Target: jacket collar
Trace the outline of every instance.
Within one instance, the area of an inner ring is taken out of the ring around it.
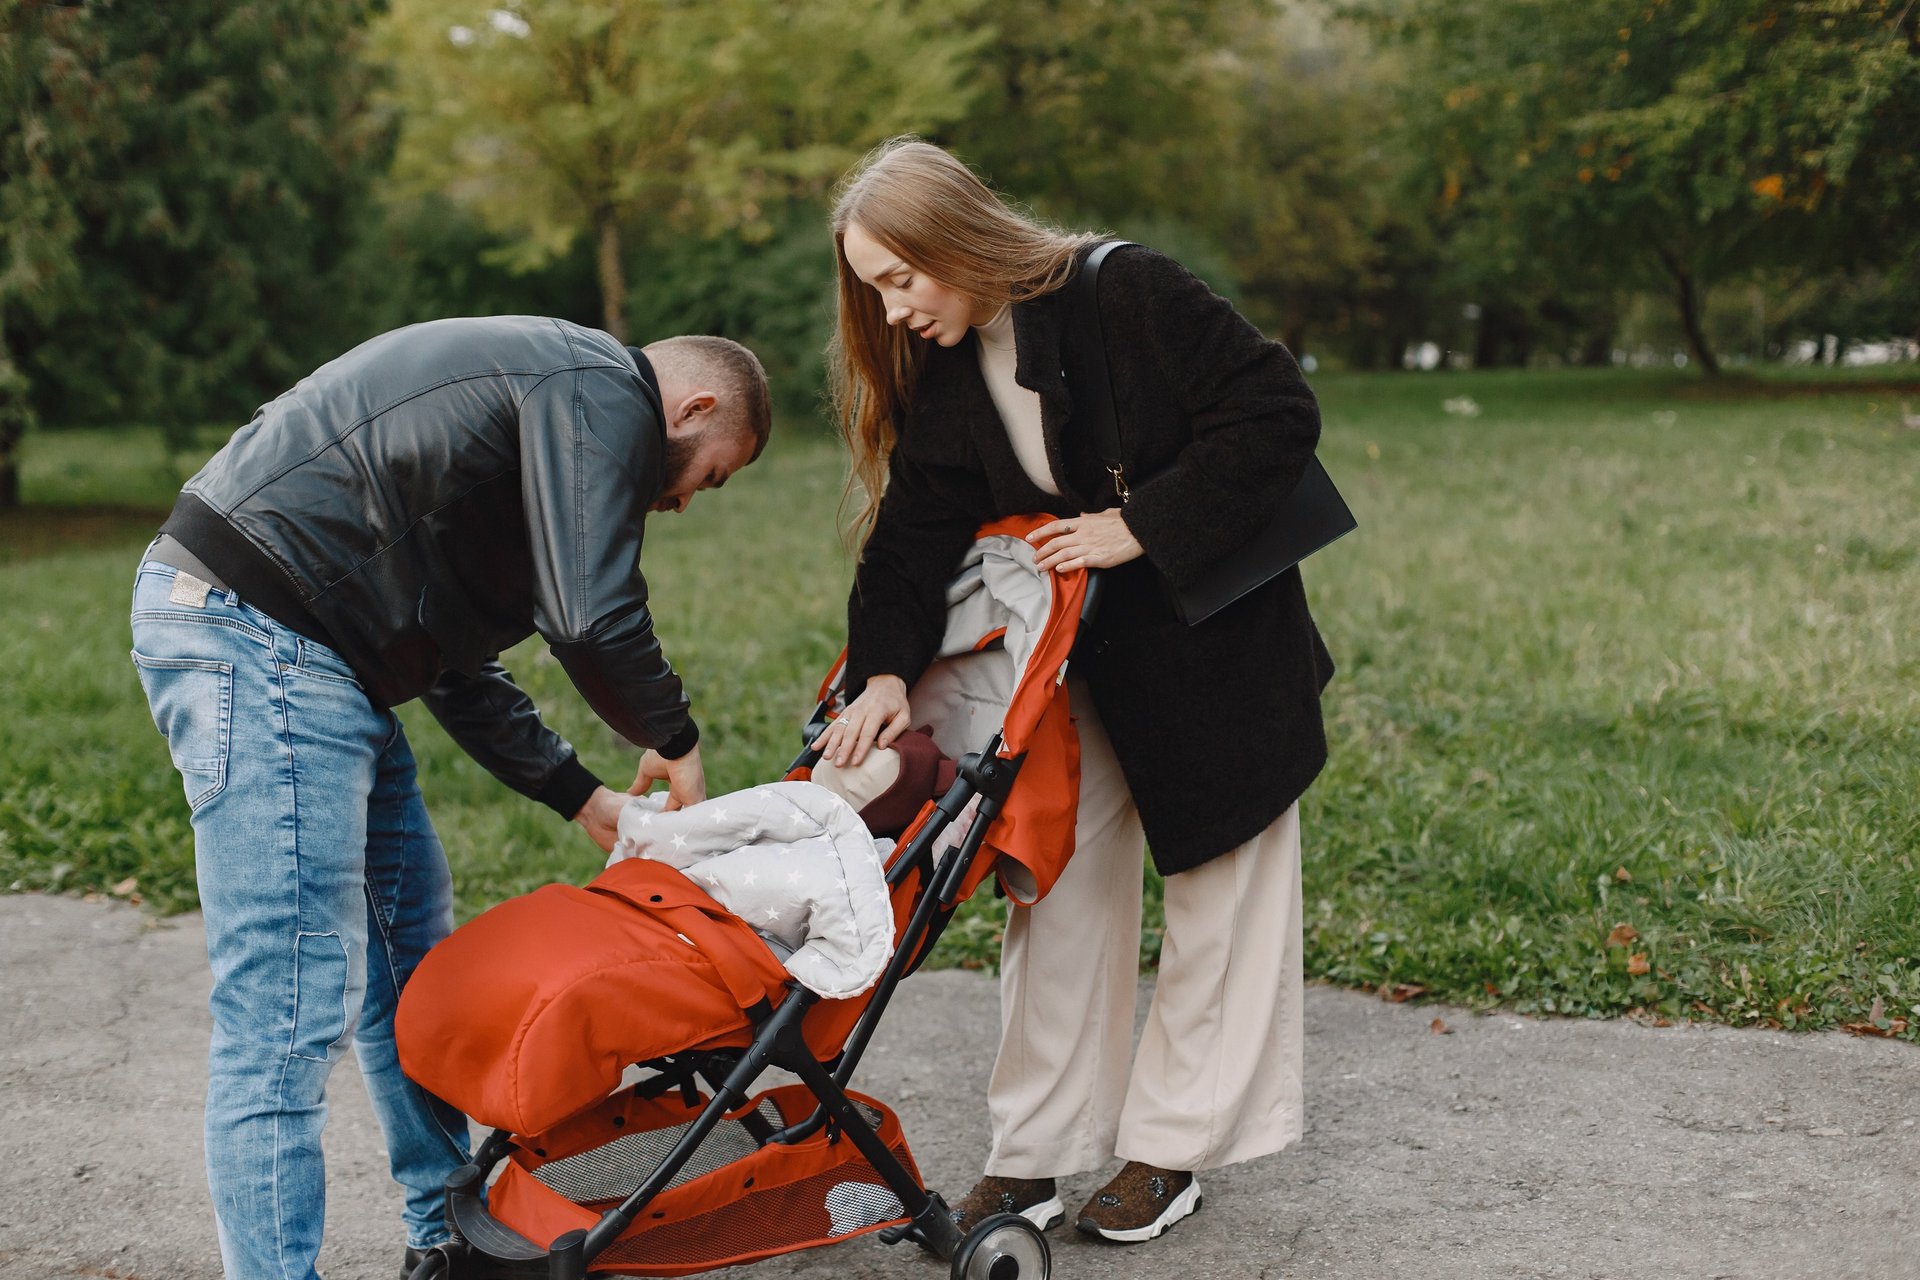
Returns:
[[[1066,442],[1073,436],[1073,399],[1064,368],[1065,329],[1072,317],[1070,286],[1014,305],[1013,314],[1017,352],[1015,382],[1039,396],[1048,458],[1055,483],[1061,488],[1061,500],[1078,509],[1091,509],[1092,496],[1080,490],[1080,477]]]
[[[1013,305],[1013,321],[1016,345],[1015,382],[1038,394],[1063,421],[1071,402],[1062,364],[1062,332],[1066,309],[1063,297],[1064,289]]]
[[[649,391],[664,420],[664,403],[656,371],[641,347],[628,345],[624,348],[634,362],[643,384]]]
[[[1060,505],[1089,510],[1092,498],[1080,490],[1062,438],[1071,433],[1072,399],[1063,367],[1064,328],[1072,313],[1068,288],[1013,304],[1012,315],[1016,347],[1015,382],[1039,396],[1050,467],[1062,497],[1050,500],[1036,488],[1031,499],[1042,506]],[[981,452],[1013,469],[1001,482],[1031,488],[1018,466],[978,365],[978,336],[970,332],[955,347],[930,350],[916,395],[915,411],[931,418],[964,422],[975,432],[990,431],[994,438],[982,441]]]

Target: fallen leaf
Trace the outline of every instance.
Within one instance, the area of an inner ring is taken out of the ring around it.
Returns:
[[[1624,883],[1628,883],[1632,881],[1632,874],[1622,865],[1615,870],[1614,878],[1617,882]]]
[[[1896,1018],[1889,1021],[1885,1027],[1873,1022],[1857,1022],[1841,1024],[1841,1029],[1856,1036],[1870,1036],[1882,1038],[1890,1038],[1904,1034],[1909,1024],[1905,1018]]]
[[[1403,1003],[1428,991],[1429,987],[1419,984],[1395,984],[1391,986],[1381,988],[1380,994],[1383,999],[1393,1003]]]
[[[128,877],[112,887],[111,892],[116,896],[125,897],[131,895],[138,887],[137,877]]]
[[[1647,957],[1644,953],[1633,953],[1628,959],[1627,970],[1630,975],[1637,976],[1644,975],[1649,972],[1650,966]]]
[[[1878,1024],[1885,1018],[1885,1007],[1883,997],[1876,995],[1867,1014],[1867,1021]]]
[[[1499,989],[1490,981],[1484,981],[1483,986],[1486,992],[1489,996],[1497,998],[1500,994]]]
[[[1440,1018],[1436,1017],[1431,1021],[1429,1029],[1431,1034],[1438,1035],[1447,1035],[1452,1034],[1452,1029]]]
[[[1619,946],[1626,946],[1639,938],[1638,931],[1630,924],[1624,923],[1614,925],[1607,938],[1608,947]]]

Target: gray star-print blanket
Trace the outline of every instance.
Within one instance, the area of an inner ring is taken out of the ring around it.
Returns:
[[[609,864],[634,856],[661,861],[683,872],[724,907],[789,950],[782,963],[800,983],[825,998],[843,998],[865,992],[880,976],[892,954],[895,922],[883,862],[893,842],[872,837],[851,805],[827,788],[810,782],[779,782],[735,792],[675,811],[664,811],[665,793],[632,798],[623,811]]]

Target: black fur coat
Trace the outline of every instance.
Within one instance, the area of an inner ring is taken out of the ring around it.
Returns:
[[[1319,410],[1292,357],[1176,262],[1147,248],[1121,247],[1102,266],[1099,289],[1126,471],[1133,492],[1123,516],[1146,555],[1108,574],[1101,613],[1078,661],[1136,802],[1156,865],[1164,875],[1192,868],[1253,838],[1299,798],[1324,765],[1327,752],[1319,699],[1334,666],[1308,611],[1299,569],[1282,575],[1194,628],[1174,618],[1154,568],[1177,583],[1205,569],[1260,529],[1277,501],[1296,485],[1319,439]],[[944,628],[944,586],[979,525],[1000,516],[1040,511],[1069,516],[1118,503],[1089,431],[1076,421],[1060,355],[1080,339],[1065,290],[1015,305],[1016,381],[1039,395],[1048,456],[1061,497],[1044,494],[1024,474],[981,374],[972,333],[954,348],[931,348],[892,458],[888,488],[859,567],[849,605],[848,697],[857,696],[871,675],[896,674],[911,684],[930,662]]]

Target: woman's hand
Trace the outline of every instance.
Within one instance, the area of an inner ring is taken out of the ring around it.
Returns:
[[[1066,572],[1078,569],[1112,568],[1142,556],[1145,551],[1128,529],[1118,508],[1103,511],[1053,521],[1034,530],[1026,537],[1039,551],[1036,562],[1040,569]]]
[[[905,682],[897,676],[879,675],[868,678],[864,692],[813,742],[824,758],[837,767],[861,764],[872,747],[887,748],[909,726],[910,714]]]

